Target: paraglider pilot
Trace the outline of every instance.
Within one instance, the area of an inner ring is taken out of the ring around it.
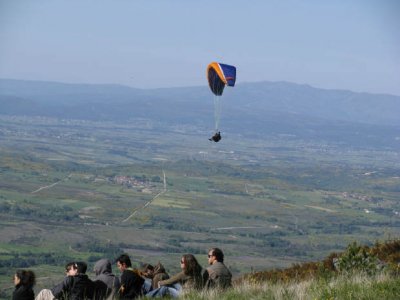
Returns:
[[[230,65],[214,62],[213,62],[208,65],[206,73],[209,86],[210,90],[214,95],[214,106],[215,128],[215,134],[208,140],[218,142],[221,140],[221,135],[218,129],[219,129],[220,109],[221,109],[220,102],[225,86],[229,86],[231,87],[235,86],[236,78],[236,67]]]
[[[219,142],[221,140],[221,136],[219,131],[217,132],[210,138],[209,139],[210,141]]]

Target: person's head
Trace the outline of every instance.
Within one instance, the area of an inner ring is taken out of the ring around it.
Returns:
[[[14,278],[14,285],[16,286],[20,284],[22,284],[21,281],[21,277],[23,276],[22,274],[23,270],[17,270],[15,274],[14,275],[13,280]]]
[[[86,263],[82,261],[78,262],[76,262],[77,267],[79,275],[80,274],[85,274],[87,270],[87,263]]]
[[[191,254],[186,254],[181,257],[180,265],[181,263],[181,268],[186,275],[199,275],[201,272],[201,267],[198,262],[196,258]]]
[[[65,269],[67,276],[74,276],[78,274],[78,264],[75,262],[70,262],[66,264]]]
[[[14,276],[14,283],[17,287],[17,285],[21,285],[29,287],[33,287],[35,283],[35,274],[33,271],[29,270],[17,270]]]
[[[128,255],[126,254],[121,254],[116,260],[118,269],[122,272],[123,271],[128,268],[132,267],[131,261]]]
[[[166,271],[164,267],[161,263],[162,262],[158,262],[154,268],[153,275],[162,273],[166,273]]]
[[[153,278],[154,272],[154,267],[150,264],[146,264],[148,263],[141,265],[140,271],[142,275],[148,278]]]
[[[224,259],[224,255],[221,249],[217,248],[211,248],[208,252],[208,262],[210,265],[217,261],[223,263]]]
[[[101,259],[95,263],[94,267],[94,271],[96,275],[97,276],[101,274],[112,274],[112,269],[111,262],[109,259],[103,258],[105,259]]]

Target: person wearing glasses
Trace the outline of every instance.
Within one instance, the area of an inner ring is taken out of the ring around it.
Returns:
[[[150,297],[160,297],[168,295],[174,298],[179,297],[183,290],[190,290],[188,289],[201,290],[203,287],[203,281],[201,273],[202,269],[194,255],[190,254],[186,254],[181,257],[180,263],[181,271],[180,272],[168,279],[160,281],[158,284],[159,288],[151,291],[145,296]]]
[[[217,248],[211,248],[208,252],[208,262],[209,266],[203,274],[203,279],[205,283],[205,287],[209,289],[217,288],[218,289],[224,289],[228,288],[232,286],[232,275],[228,268],[224,265],[224,255],[221,249]]]

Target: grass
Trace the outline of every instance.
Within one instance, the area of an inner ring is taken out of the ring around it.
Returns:
[[[390,300],[400,299],[400,277],[392,275],[386,272],[383,272],[372,276],[362,273],[343,274],[326,279],[322,278],[315,278],[298,282],[296,281],[273,283],[267,281],[260,283],[245,281],[236,284],[230,289],[224,292],[216,291],[191,291],[184,293],[180,299],[185,300],[255,300],[259,299],[268,300],[305,300],[312,299],[326,300],[341,299],[350,300],[355,299],[359,300],[363,299],[368,300],[381,299]],[[36,271],[40,269],[42,276],[38,278],[38,284],[42,285],[57,284],[55,278],[49,277],[46,268],[40,267],[32,270]],[[10,293],[13,288],[8,288],[5,292]],[[36,288],[36,295],[40,288]],[[59,281],[63,276],[59,276]],[[1,297],[0,295],[0,299],[8,299]],[[141,299],[149,299],[144,297]]]
[[[184,295],[181,299],[188,300],[222,300],[227,299],[242,300],[255,299],[297,300],[318,299],[323,300],[344,299],[348,300],[353,299],[399,299],[400,295],[400,277],[395,277],[385,273],[381,273],[374,276],[359,273],[350,275],[341,275],[328,280],[320,279],[313,279],[299,282],[277,283],[263,282],[265,283],[257,283],[243,282],[234,286],[233,288],[225,292],[209,291],[201,291],[203,292],[192,291]]]

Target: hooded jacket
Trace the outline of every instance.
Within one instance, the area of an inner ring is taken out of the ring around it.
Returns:
[[[115,292],[119,290],[120,284],[119,278],[112,273],[112,269],[110,260],[106,259],[102,259],[97,261],[94,267],[94,271],[96,275],[96,277],[94,281],[95,285],[95,299],[113,299]]]

